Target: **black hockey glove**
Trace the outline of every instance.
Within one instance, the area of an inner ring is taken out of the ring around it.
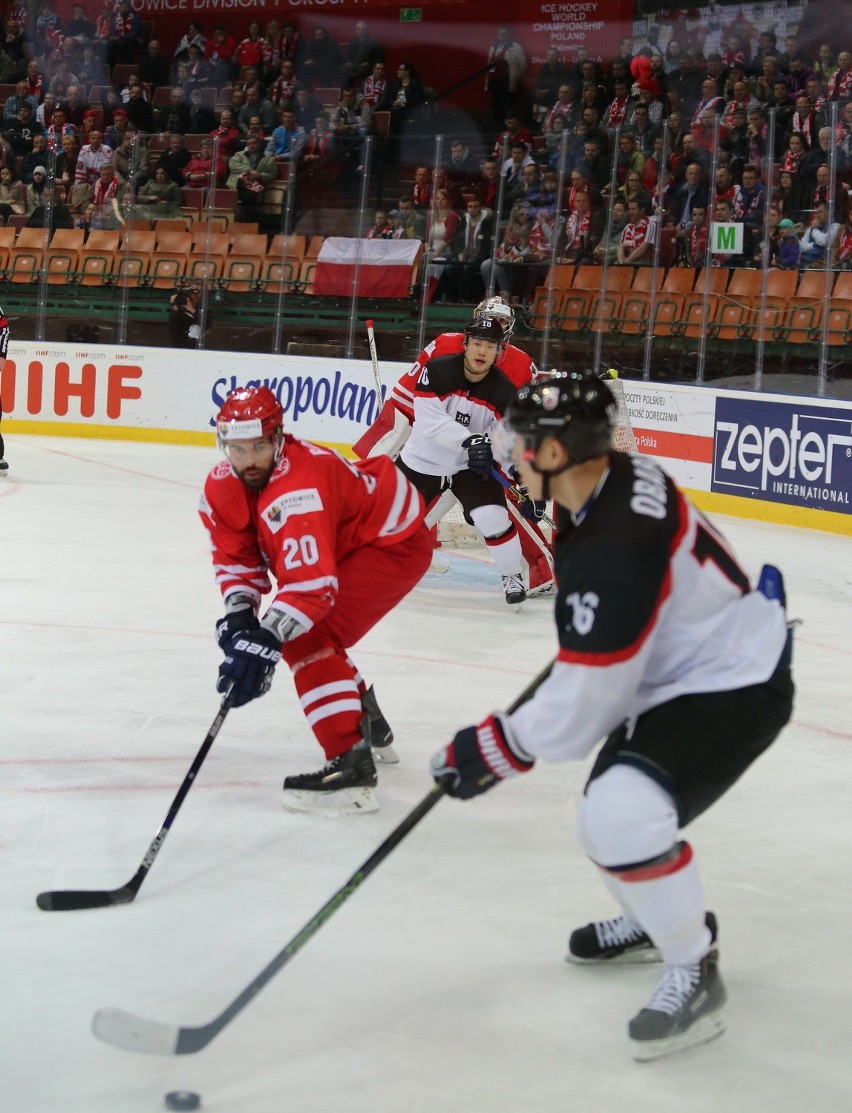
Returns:
[[[244,608],[239,610],[228,613],[216,623],[216,639],[219,646],[224,652],[232,636],[240,631],[248,632],[257,630],[259,626],[259,620],[251,608]]]
[[[546,500],[535,500],[530,497],[527,487],[521,481],[517,470],[513,465],[510,469],[510,476],[514,483],[519,499],[519,509],[521,514],[525,519],[534,523],[538,523],[546,512],[547,505]]]
[[[461,799],[469,799],[486,791],[500,780],[531,770],[535,760],[527,755],[521,756],[511,744],[505,727],[497,716],[492,715],[479,725],[465,728],[457,733],[449,745],[434,755],[431,764],[432,777],[440,784],[449,781],[447,791],[449,795]]]
[[[472,435],[462,442],[461,448],[468,450],[468,469],[485,479],[489,479],[494,465],[494,460],[490,438],[486,435]]]
[[[243,629],[233,634],[222,646],[226,656],[219,668],[217,691],[224,694],[232,682],[233,707],[239,707],[266,693],[270,689],[275,667],[281,659],[281,641],[270,631],[262,627],[252,630]]]

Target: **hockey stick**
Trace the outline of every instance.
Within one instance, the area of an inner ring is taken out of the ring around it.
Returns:
[[[367,336],[376,387],[377,403],[377,413],[382,405],[382,387],[380,371],[377,355],[374,332],[374,323],[371,319],[366,321]]]
[[[223,1011],[206,1024],[195,1027],[181,1027],[139,1017],[122,1010],[111,1008],[99,1010],[92,1019],[92,1031],[103,1041],[124,1049],[151,1054],[178,1055],[192,1054],[206,1047],[254,998],[288,962],[292,959],[439,801],[446,791],[448,781],[436,784],[370,856]],[[549,675],[553,662],[535,677],[508,709],[511,714],[530,698]]]
[[[218,712],[193,762],[173,800],[166,818],[149,847],[135,875],[123,886],[110,890],[64,890],[48,891],[37,894],[36,903],[40,909],[46,911],[60,911],[98,908],[132,902],[153,865],[183,802],[199,771],[232,705],[231,687],[223,698]]]
[[[523,493],[520,488],[514,485],[506,478],[502,474],[497,468],[492,468],[491,475],[521,503],[533,501],[528,494]],[[539,519],[546,525],[554,531],[556,527],[554,520],[545,512],[542,512]]]

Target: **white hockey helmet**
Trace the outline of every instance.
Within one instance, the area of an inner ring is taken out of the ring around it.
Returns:
[[[480,302],[476,307],[472,315],[474,319],[484,315],[498,320],[503,328],[504,336],[504,342],[508,343],[513,332],[515,321],[514,311],[501,297],[495,295]]]

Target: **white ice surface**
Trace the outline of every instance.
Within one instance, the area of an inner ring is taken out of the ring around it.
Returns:
[[[231,714],[135,903],[90,912],[42,913],[33,900],[40,889],[116,887],[133,876],[215,714],[218,651],[211,635],[219,607],[195,502],[213,450],[8,436],[9,478],[0,482],[0,1106],[3,1113],[155,1113],[169,1089],[193,1089],[209,1113],[595,1113],[619,1109],[632,1113],[841,1113],[852,1108],[852,744],[849,716],[852,544],[827,535],[720,518],[751,574],[768,558],[786,570],[791,614],[805,620],[797,640],[795,722],[734,790],[690,828],[711,906],[721,919],[722,969],[729,990],[728,1033],[712,1045],[641,1067],[629,1058],[625,1023],[650,994],[655,968],[601,970],[571,967],[562,961],[570,928],[613,910],[597,876],[574,843],[573,818],[586,767],[545,765],[469,804],[443,800],[276,978],[206,1050],[188,1059],[139,1056],[101,1044],[89,1031],[94,1011],[109,1005],[172,1024],[202,1024],[217,1014],[285,944],[430,789],[427,760],[453,730],[512,700],[555,651],[548,600],[531,601],[516,615],[504,605],[492,565],[453,555],[450,574],[431,577],[353,653],[395,729],[402,764],[380,771],[380,813],[341,821],[287,814],[278,801],[281,777],[322,764],[284,669],[266,698]]]

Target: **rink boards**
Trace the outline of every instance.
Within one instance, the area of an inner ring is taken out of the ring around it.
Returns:
[[[346,451],[377,415],[376,386],[369,361],[128,347],[56,345],[21,341],[11,344],[2,377],[3,431],[7,433],[97,437],[183,444],[213,444],[215,415],[228,392],[238,385],[266,383],[283,404],[290,432]],[[704,510],[852,535],[852,404],[827,400],[689,386],[625,381],[625,396],[640,452],[655,456]],[[387,363],[382,366],[383,396],[409,365]]]

